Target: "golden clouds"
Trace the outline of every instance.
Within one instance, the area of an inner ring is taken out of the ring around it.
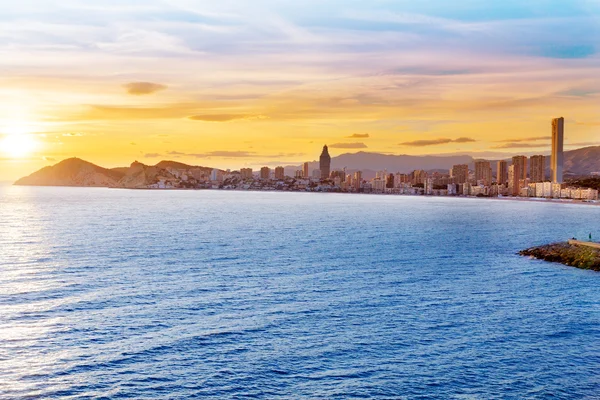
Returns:
[[[134,95],[146,95],[151,94],[167,89],[167,86],[160,84],[149,82],[132,82],[124,85],[124,86],[129,94]]]

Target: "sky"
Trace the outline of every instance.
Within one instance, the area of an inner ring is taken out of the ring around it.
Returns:
[[[13,180],[66,158],[78,157],[106,167],[126,166],[135,160],[151,165],[165,159],[218,168],[254,167],[297,164],[317,159],[324,143],[329,145],[331,155],[361,151],[395,154],[467,154],[487,158],[550,152],[550,119],[564,115],[566,149],[600,144],[600,0],[507,0],[503,1],[447,0],[241,0],[21,1],[0,3],[0,180]]]

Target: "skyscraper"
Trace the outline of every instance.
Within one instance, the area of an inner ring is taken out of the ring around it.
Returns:
[[[462,165],[454,165],[450,171],[450,174],[453,179],[455,184],[461,184],[466,183],[468,182],[469,172],[468,165],[464,164],[460,164]]]
[[[530,157],[530,182],[532,183],[545,182],[545,156],[541,155],[535,155]]]
[[[306,161],[303,165],[303,177],[305,178],[309,178],[309,163],[307,162]]]
[[[509,190],[512,195],[518,195],[520,190],[519,178],[522,174],[521,173],[519,164],[514,164],[508,167],[508,186]]]
[[[285,167],[279,166],[275,168],[275,179],[284,179],[285,175],[284,168]]]
[[[326,144],[323,148],[323,149],[322,153],[320,157],[320,163],[321,179],[329,179],[331,164],[331,158],[328,152],[328,148]]]
[[[499,185],[503,185],[507,184],[508,180],[508,163],[504,160],[500,160],[497,164],[497,182]]]
[[[485,185],[491,185],[492,181],[492,172],[490,162],[486,160],[476,160],[475,163],[475,179],[479,184],[480,180]]]
[[[512,165],[516,165],[516,169],[518,169],[519,174],[517,180],[523,179],[522,180],[528,179],[527,178],[527,157],[525,156],[516,156],[512,157]]]
[[[552,181],[554,183],[563,183],[563,155],[564,133],[564,117],[552,119],[552,150],[551,159]]]
[[[253,172],[252,168],[242,168],[240,171],[242,180],[243,179],[251,179],[253,176]]]
[[[260,171],[260,178],[264,180],[266,180],[270,179],[270,168],[265,166],[266,167],[262,167]]]
[[[357,191],[360,190],[362,183],[362,172],[360,171],[356,171],[354,175],[354,180],[355,188]]]

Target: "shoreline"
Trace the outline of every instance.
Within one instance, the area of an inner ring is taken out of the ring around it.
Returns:
[[[423,195],[403,194],[379,193],[349,192],[321,191],[301,191],[279,190],[256,190],[250,189],[246,190],[236,189],[193,188],[137,188],[115,187],[102,186],[50,185],[16,185],[7,181],[7,186],[32,187],[80,188],[110,189],[125,190],[162,191],[213,191],[236,192],[253,192],[276,193],[301,193],[324,194],[364,195],[397,197],[422,198],[439,198],[468,199],[506,201],[515,201],[536,203],[549,204],[577,205],[596,206],[600,206],[600,201],[586,201],[571,199],[537,198],[503,196],[501,197],[492,197],[464,196],[460,195],[446,196]],[[0,186],[4,186],[2,181]]]

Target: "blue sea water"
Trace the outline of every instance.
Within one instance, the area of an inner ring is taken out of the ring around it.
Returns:
[[[496,200],[335,194],[204,191],[135,191],[86,188],[45,188],[0,186],[0,398],[14,399],[29,398],[181,399],[190,398],[325,398],[564,399],[599,398],[600,387],[600,274],[516,256],[516,251],[533,245],[589,235],[590,230],[600,239],[600,207]]]

